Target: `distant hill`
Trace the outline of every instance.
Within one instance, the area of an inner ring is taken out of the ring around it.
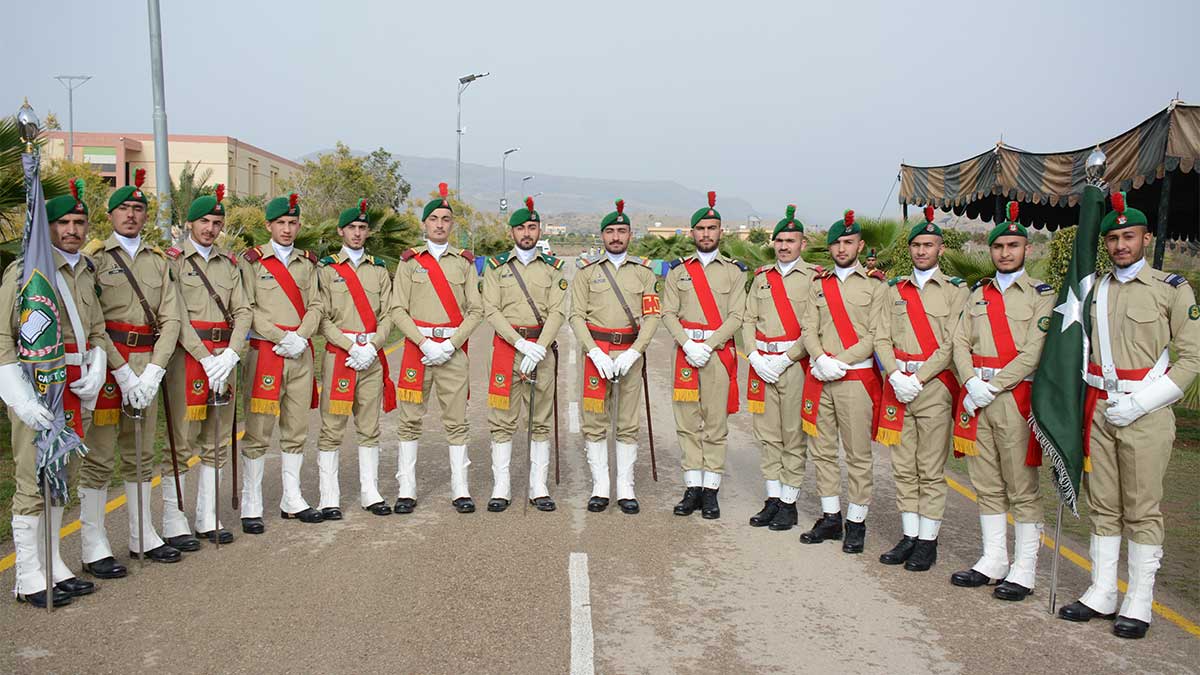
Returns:
[[[569,222],[580,217],[606,213],[612,210],[615,198],[623,198],[637,225],[648,225],[643,219],[653,218],[669,224],[684,222],[691,213],[705,203],[706,190],[689,188],[672,181],[658,180],[597,179],[554,175],[527,169],[519,172],[509,169],[507,178],[510,209],[518,208],[525,195],[520,194],[522,176],[532,174],[537,177],[526,184],[529,193],[543,192],[537,199],[538,211]],[[412,185],[413,197],[422,197],[435,189],[439,181],[454,185],[455,165],[454,160],[396,155],[401,164],[402,175]],[[465,163],[461,166],[464,197],[475,207],[488,210],[498,210],[501,181],[501,167]],[[718,194],[718,208],[726,222],[744,224],[747,217],[758,215],[749,202],[732,195]],[[320,150],[303,156],[302,161],[332,150]],[[368,154],[354,149],[356,155]]]

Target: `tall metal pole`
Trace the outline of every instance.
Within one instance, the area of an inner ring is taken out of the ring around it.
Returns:
[[[169,216],[171,208],[167,120],[165,109],[164,73],[162,53],[162,38],[159,5],[158,0],[147,0],[148,10],[151,64],[152,70],[154,140],[155,144],[156,186],[159,202],[157,223],[164,236],[170,238],[170,221]]]
[[[455,191],[456,195],[460,195],[461,177],[461,145],[463,132],[461,120],[461,109],[462,93],[469,84],[469,81],[464,83],[460,80],[457,97],[457,111],[456,134],[457,139],[456,150],[456,166]]]
[[[507,199],[506,176],[506,161],[508,156],[520,150],[519,146],[506,150],[502,155],[502,193],[500,203],[500,209],[501,213],[507,212]]]
[[[55,77],[68,91],[69,112],[68,126],[69,124],[68,145],[66,156],[68,160],[74,161],[73,152],[74,145],[73,138],[73,90],[90,80],[92,76],[76,75],[60,75]]]

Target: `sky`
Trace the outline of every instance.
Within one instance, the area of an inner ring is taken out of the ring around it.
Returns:
[[[490,72],[463,93],[463,161],[497,166],[505,148],[522,148],[507,161],[510,171],[606,178],[673,180],[695,189],[740,196],[768,216],[795,202],[802,219],[825,226],[849,207],[864,215],[899,215],[894,186],[899,163],[938,165],[965,159],[1003,141],[1027,150],[1047,152],[1083,147],[1125,131],[1166,106],[1177,93],[1185,101],[1200,102],[1200,2],[773,2],[504,2],[230,1],[161,2],[169,132],[228,135],[292,158],[342,142],[356,149],[383,147],[397,155],[454,158],[457,78],[472,73]],[[21,2],[32,31],[15,28],[16,0],[3,0],[9,65],[0,72],[0,90],[14,112],[25,95],[39,112],[53,111],[67,124],[67,95],[55,74],[88,74],[94,78],[75,92],[75,128],[80,131],[151,132],[153,107],[146,3],[134,0]],[[31,63],[15,66],[22,52]]]

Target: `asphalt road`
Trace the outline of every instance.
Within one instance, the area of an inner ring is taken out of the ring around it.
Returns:
[[[723,517],[716,521],[674,517],[670,510],[682,490],[669,394],[670,339],[662,330],[649,351],[660,483],[651,482],[644,426],[636,479],[642,514],[586,513],[590,482],[580,435],[571,429],[571,403],[579,398],[574,338],[564,330],[560,398],[562,483],[551,488],[560,510],[547,514],[515,505],[500,515],[483,510],[491,486],[484,388],[477,384],[472,402],[471,487],[480,511],[460,516],[450,506],[446,448],[435,412],[428,416],[418,462],[419,508],[410,516],[376,517],[357,508],[357,459],[352,436],[343,446],[340,475],[344,521],[311,525],[272,518],[279,494],[279,453],[268,454],[265,485],[266,535],[242,535],[218,551],[208,547],[175,565],[131,564],[128,579],[98,582],[99,591],[49,615],[9,601],[0,605],[0,671],[7,672],[355,672],[745,673],[772,672],[1197,672],[1200,638],[1157,616],[1149,638],[1136,643],[1111,637],[1108,623],[1070,624],[1046,614],[1051,552],[1043,548],[1036,594],[1021,604],[995,601],[987,590],[952,588],[949,573],[972,564],[978,555],[978,514],[971,500],[951,490],[937,566],[925,574],[882,566],[876,559],[900,537],[886,449],[878,448],[876,485],[865,554],[846,556],[835,542],[808,547],[798,542],[799,529],[779,534],[746,525],[764,498],[749,413],[731,420],[728,473],[721,489]],[[1085,571],[1065,561],[1060,568],[1060,603],[1074,599],[1088,585]],[[317,502],[316,417],[302,484],[310,504]],[[395,440],[386,442],[380,469],[382,493],[395,497]],[[124,506],[107,516],[113,550],[122,551],[128,539]],[[474,337],[473,383],[485,383],[487,330]],[[810,475],[801,495],[801,528],[809,526],[819,510]],[[525,440],[514,439],[513,493],[524,494]],[[78,534],[63,540],[64,558],[78,570]],[[1158,599],[1194,620],[1200,612],[1159,593]],[[229,526],[238,522],[226,499],[222,519]],[[385,438],[394,438],[395,416],[385,418]],[[0,585],[13,586],[12,569],[0,574]],[[1086,543],[1066,542],[1086,554]]]

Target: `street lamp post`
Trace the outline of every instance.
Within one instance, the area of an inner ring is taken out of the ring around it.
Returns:
[[[457,110],[457,126],[456,173],[455,188],[456,196],[461,200],[461,141],[463,133],[461,109],[462,94],[471,83],[478,79],[488,76],[489,72],[484,73],[468,75],[459,78],[458,83]]]
[[[502,214],[507,211],[506,169],[506,160],[509,155],[520,150],[519,146],[504,151],[502,158],[502,193],[500,201],[500,210]]]
[[[533,175],[529,175],[522,178],[521,185],[521,194],[524,195],[525,193],[525,183],[535,178]]]
[[[68,89],[69,113],[69,123],[68,146],[66,156],[68,160],[74,161],[73,152],[73,91],[91,79],[92,76],[74,75],[59,75],[54,78]]]

